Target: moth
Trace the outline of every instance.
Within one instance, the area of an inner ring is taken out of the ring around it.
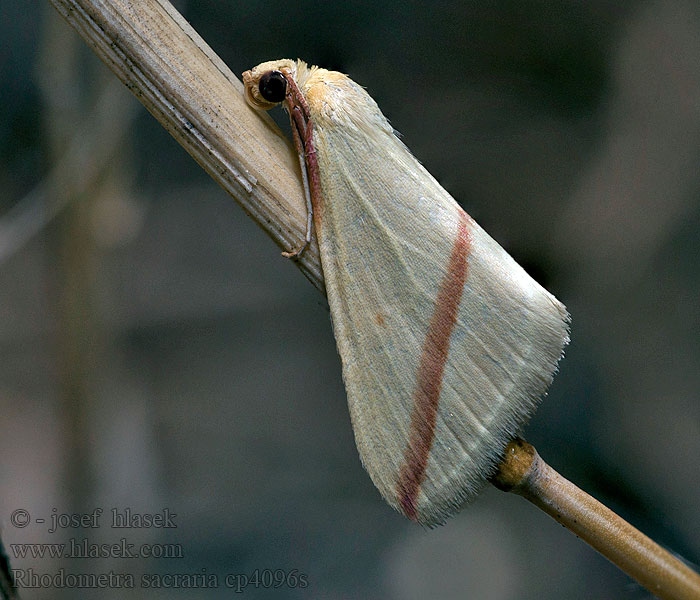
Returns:
[[[356,443],[364,467],[387,502],[410,519],[431,527],[441,523],[475,495],[492,474],[507,444],[529,417],[549,386],[568,339],[569,316],[563,304],[531,278],[452,198],[405,147],[370,95],[347,75],[285,59],[262,63],[243,75],[247,100],[254,108],[267,109],[282,103],[289,114],[295,146],[299,155],[309,217],[304,244],[286,256],[298,256],[316,231],[327,294]]]

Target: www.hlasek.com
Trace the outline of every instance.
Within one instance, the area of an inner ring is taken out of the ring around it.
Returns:
[[[100,573],[71,573],[61,569],[54,573],[39,573],[30,569],[11,569],[18,588],[96,589],[120,588],[185,589],[211,589],[223,586],[237,593],[241,593],[251,588],[279,589],[284,587],[305,589],[309,586],[308,575],[296,569],[291,570],[275,569],[256,569],[249,574],[229,574],[221,576],[203,569],[197,573],[143,574],[138,577],[128,573],[116,573],[112,571]]]
[[[9,544],[10,554],[15,558],[69,558],[73,559],[92,558],[183,558],[184,554],[182,545],[178,543],[158,543],[150,544],[146,543],[137,545],[128,542],[123,536],[117,543],[94,543],[85,538],[81,539],[71,538],[65,543],[23,543]]]

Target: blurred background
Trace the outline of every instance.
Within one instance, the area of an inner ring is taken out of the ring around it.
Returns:
[[[25,589],[22,598],[230,598],[223,577],[268,569],[306,575],[309,587],[246,588],[250,598],[510,599],[649,598],[648,594],[574,536],[522,499],[490,488],[443,527],[427,532],[386,506],[362,468],[356,452],[326,302],[276,247],[148,114],[46,2],[3,2],[1,28],[0,197],[0,530],[14,568],[37,573],[132,573],[135,589]],[[572,342],[549,394],[523,434],[550,464],[659,542],[696,564],[700,561],[700,109],[700,4],[689,0],[442,2],[220,2],[206,0],[174,4],[237,75],[261,61],[288,56],[346,72],[368,89],[413,152],[483,227],[568,307],[573,317]],[[70,538],[91,543],[180,544],[182,557],[154,559],[14,557],[10,543],[69,543]],[[139,513],[175,513],[175,529],[111,530],[111,508]],[[218,589],[142,589],[140,575],[219,574]],[[49,530],[53,514],[90,512],[102,507],[101,527]],[[32,523],[18,528],[11,515],[26,509]]]

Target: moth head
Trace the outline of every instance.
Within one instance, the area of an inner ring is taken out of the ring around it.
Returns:
[[[282,59],[282,60],[265,62],[242,74],[245,91],[246,99],[251,106],[258,109],[268,110],[280,103],[285,99],[288,85],[287,81],[289,77],[295,78],[296,72],[296,65],[294,61]]]

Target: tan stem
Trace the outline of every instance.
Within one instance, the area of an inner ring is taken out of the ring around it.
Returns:
[[[297,157],[290,144],[268,116],[249,107],[245,102],[242,84],[167,0],[50,0],[54,7],[168,131],[274,240],[282,250],[298,248],[306,233],[306,210]],[[296,264],[320,291],[325,291],[317,244],[315,238]]]
[[[533,446],[522,440],[515,440],[507,446],[505,456],[493,481],[494,485],[505,491],[513,492],[527,499],[585,541],[659,598],[671,600],[700,600],[700,575],[591,496],[563,477],[543,461]]]

